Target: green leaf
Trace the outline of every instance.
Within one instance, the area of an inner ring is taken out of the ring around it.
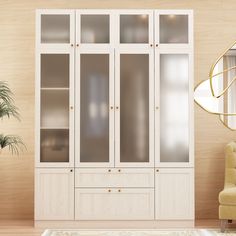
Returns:
[[[22,151],[24,150],[22,149],[26,149],[26,147],[23,142],[21,138],[19,136],[13,135],[6,135],[0,134],[0,148],[2,149],[6,147],[8,147],[10,152],[13,154],[15,154],[19,155],[19,152]]]
[[[20,115],[19,117],[18,108],[14,105],[14,101],[12,97],[13,95],[13,94],[8,86],[6,82],[0,81],[0,118],[7,116],[9,119],[11,115],[19,120]]]

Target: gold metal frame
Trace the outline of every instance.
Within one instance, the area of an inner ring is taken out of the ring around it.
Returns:
[[[234,129],[226,125],[225,122],[224,123],[220,116],[219,114],[219,119],[224,126],[232,131],[236,131],[236,128]]]
[[[211,92],[213,97],[218,98],[219,98],[226,93],[226,92],[232,84],[235,80],[236,82],[236,76],[235,76],[226,88],[218,95],[215,94],[213,86],[213,78],[217,76],[217,75],[224,74],[224,73],[236,68],[236,66],[231,67],[224,70],[223,71],[216,74],[213,74],[214,69],[217,63],[223,58],[227,51],[229,51],[235,44],[236,46],[236,41],[234,41],[234,43],[229,46],[217,59],[213,64],[210,69],[209,76],[209,78],[205,80],[203,80],[198,83],[197,84],[194,89],[194,93],[198,87],[199,86],[204,82],[208,80],[209,79]],[[200,107],[207,112],[211,114],[218,115],[218,117],[222,124],[226,127],[232,131],[236,131],[236,129],[232,129],[231,127],[227,126],[225,122],[224,123],[220,116],[236,116],[236,113],[226,113],[214,112],[210,111],[201,105],[194,99],[194,102]]]
[[[230,116],[236,116],[236,113],[227,113],[213,112],[207,109],[201,105],[195,100],[197,99],[194,99],[194,102],[204,110],[211,114],[217,115]],[[194,91],[195,93],[195,91],[199,85],[206,81],[210,80],[208,79],[201,81],[195,86]]]
[[[210,86],[213,97],[219,98],[221,96],[225,93],[236,79],[236,77],[234,77],[234,78],[230,83],[222,92],[220,95],[216,95],[214,92],[213,85],[213,77],[214,77],[220,74],[224,73],[233,69],[236,68],[236,66],[234,67],[232,67],[222,71],[223,72],[218,73],[214,75],[213,74],[214,69],[216,65],[223,57],[226,53],[228,51],[236,44],[236,40],[234,43],[230,45],[231,46],[227,48],[216,61],[215,64],[214,62],[210,69],[209,75],[210,81]]]

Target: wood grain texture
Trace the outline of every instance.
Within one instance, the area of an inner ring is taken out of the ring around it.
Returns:
[[[194,9],[195,69],[195,84],[207,78],[211,64],[236,38],[236,29],[235,25],[236,19],[236,0],[206,0],[202,1],[196,0],[184,0],[180,1],[172,0],[128,0],[124,1],[112,0],[39,0],[35,1],[29,0],[0,0],[0,79],[8,82],[15,94],[16,104],[20,109],[22,120],[19,124],[15,119],[0,122],[1,132],[17,134],[22,136],[27,146],[27,152],[17,157],[12,157],[6,150],[0,155],[0,219],[33,219],[34,151],[34,68],[35,22],[35,9],[40,8],[142,8],[177,9]],[[224,145],[234,139],[236,133],[225,128],[216,116],[208,114],[195,105],[195,129],[196,187],[196,219],[211,218],[218,218],[218,192],[223,188],[224,156]]]

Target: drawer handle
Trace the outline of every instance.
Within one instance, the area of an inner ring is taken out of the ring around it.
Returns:
[[[118,172],[121,172],[121,169],[119,169]]]
[[[159,169],[156,169],[156,172],[159,172]]]
[[[111,169],[109,169],[108,172],[111,172]]]
[[[119,192],[121,192],[120,188],[118,191]]]
[[[111,192],[110,188],[108,191],[109,192]]]

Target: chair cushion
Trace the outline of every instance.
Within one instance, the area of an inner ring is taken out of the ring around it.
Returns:
[[[219,200],[220,204],[225,205],[236,205],[236,186],[232,187],[225,188],[223,191],[220,192],[219,196]]]

